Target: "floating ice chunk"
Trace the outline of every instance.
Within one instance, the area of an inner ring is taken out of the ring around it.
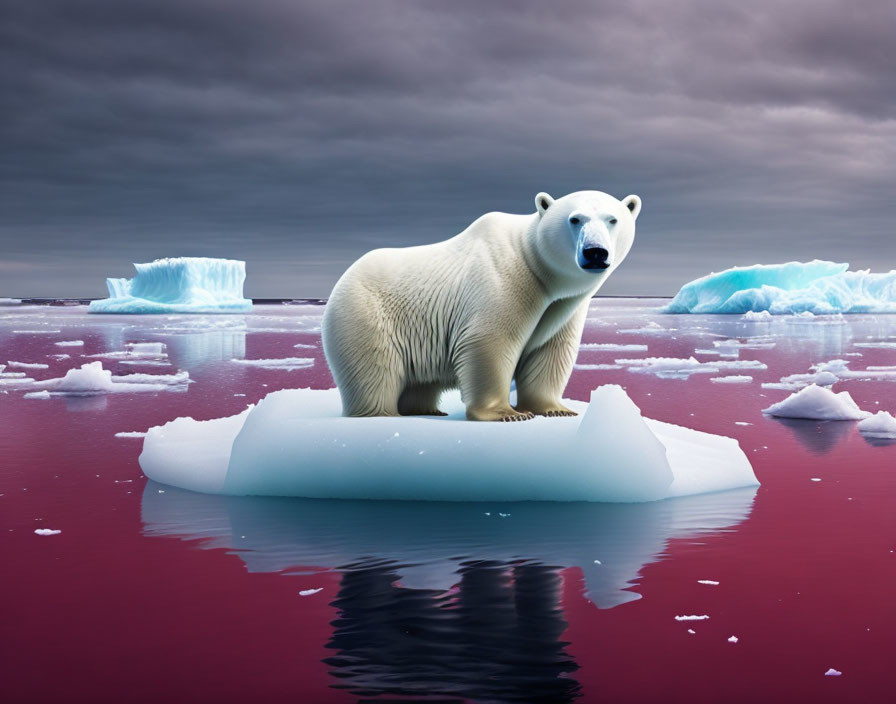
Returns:
[[[758,485],[751,467],[736,441],[644,418],[620,386],[602,386],[592,393],[591,403],[564,401],[581,415],[567,418],[538,418],[519,424],[466,422],[458,393],[447,394],[442,402],[445,418],[402,417],[342,418],[338,390],[278,390],[237,416],[208,421],[181,418],[148,431],[139,461],[146,475],[154,480],[198,491],[239,495],[270,495],[324,498],[459,501],[576,501],[639,502]],[[599,453],[593,451],[598,438],[602,447]],[[612,437],[606,435],[605,428],[614,427]]]
[[[252,366],[267,369],[275,369],[289,371],[308,368],[314,365],[314,358],[294,358],[264,359],[235,359],[231,361],[248,366]]]
[[[9,368],[28,369],[34,370],[37,369],[48,369],[50,365],[43,363],[30,363],[15,361],[8,361],[7,364]]]
[[[885,411],[879,411],[878,413],[859,422],[857,426],[858,430],[863,434],[871,437],[888,438],[896,439],[896,417]]]
[[[292,346],[295,348],[300,349],[315,349],[317,346],[313,344],[300,343],[298,343]]]
[[[88,395],[106,393],[118,393],[168,391],[184,391],[189,381],[189,374],[185,371],[172,375],[156,375],[136,374],[113,377],[111,371],[103,368],[100,361],[85,364],[78,368],[67,370],[65,377],[30,383],[27,388],[54,394],[77,395]],[[47,398],[43,395],[38,396],[29,394],[28,398]]]
[[[5,298],[0,298],[0,306],[14,306],[21,305],[22,301],[21,299],[12,298],[8,298],[4,297]]]
[[[46,334],[57,334],[61,333],[61,330],[55,329],[42,329],[40,330],[12,330],[11,332],[14,334],[25,334],[29,335]]]
[[[732,636],[728,638],[728,642],[731,643],[736,643],[740,640],[736,636],[732,635]]]
[[[795,390],[813,383],[822,386],[829,386],[841,380],[863,380],[896,381],[896,368],[880,367],[870,367],[864,370],[853,370],[849,368],[849,360],[835,359],[830,361],[811,365],[809,374],[795,374],[783,377],[775,388],[791,389]],[[773,388],[769,386],[763,385],[767,388]]]
[[[833,668],[829,668],[824,674],[826,676],[834,676],[838,677],[842,675],[842,672],[837,670]]]
[[[892,349],[896,348],[896,342],[884,341],[873,341],[875,342],[855,343],[855,347],[863,348],[876,349]]]
[[[896,313],[896,271],[874,275],[868,271],[847,271],[848,264],[815,260],[807,263],[792,262],[784,264],[737,267],[703,277],[683,286],[673,300],[662,311],[668,313],[739,313],[767,311],[772,314],[809,313],[824,315],[840,313]]]
[[[303,597],[313,595],[320,592],[324,588],[312,588],[310,589],[300,590],[299,595]]]
[[[779,417],[818,420],[860,420],[868,418],[871,414],[859,408],[848,392],[835,393],[827,388],[819,386],[813,384],[802,389],[782,401],[762,410],[763,413]]]
[[[35,400],[48,400],[52,397],[49,391],[43,390],[41,391],[24,393],[23,397],[24,399]]]
[[[126,431],[122,432],[115,433],[114,437],[121,438],[142,438],[146,436],[146,432],[136,431]]]
[[[90,302],[89,313],[205,313],[250,311],[252,307],[252,301],[243,297],[243,286],[245,279],[245,261],[196,257],[158,259],[152,263],[134,264],[138,274],[132,279],[106,279],[110,298]]]
[[[660,335],[674,332],[676,328],[667,328],[652,321],[647,323],[644,327],[631,329],[623,329],[615,331],[620,334],[635,334],[656,335]]]
[[[701,362],[692,356],[686,359],[682,358],[671,358],[655,357],[627,359],[616,359],[614,363],[628,367],[628,371],[636,373],[648,373],[667,378],[687,378],[690,374],[701,373],[717,373],[725,369],[745,369],[762,370],[767,369],[767,365],[759,361],[747,360]]]
[[[767,310],[757,311],[749,310],[743,315],[741,319],[746,322],[771,322],[774,320],[774,316]]]
[[[771,349],[777,346],[775,342],[766,337],[757,337],[750,339],[742,340],[736,339],[714,340],[713,345],[718,348],[731,348],[756,350],[765,349]]]
[[[692,635],[697,633],[696,632],[696,631],[692,629],[687,629],[687,632]]]
[[[579,364],[574,364],[574,369],[585,371],[608,370],[622,369],[621,365],[615,364]]]
[[[715,586],[717,586],[721,583],[719,581],[711,580],[697,580],[699,584]]]
[[[51,536],[60,534],[63,531],[56,529],[37,529],[33,532],[37,535],[42,536]]]
[[[579,347],[580,350],[587,351],[605,351],[628,352],[647,351],[649,346],[641,344],[625,344],[603,343],[582,343]]]
[[[737,421],[736,420],[735,425],[742,426],[749,426],[753,425],[753,424],[749,422]]]
[[[84,340],[68,340],[66,341],[60,341],[53,343],[57,346],[63,347],[67,347],[84,346]]]
[[[152,360],[161,361],[167,359],[166,344],[159,342],[140,342],[138,343],[127,343],[124,350],[112,351],[88,355],[89,358],[96,358],[116,360],[127,360],[131,361],[135,360],[144,361]]]
[[[689,621],[706,620],[710,618],[708,615],[677,615],[674,617],[676,621]]]
[[[754,380],[752,376],[744,375],[730,375],[732,376],[714,377],[710,378],[710,381],[716,383],[733,384],[746,383],[750,383]]]

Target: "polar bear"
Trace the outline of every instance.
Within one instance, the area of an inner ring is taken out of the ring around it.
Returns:
[[[372,250],[355,262],[337,282],[326,306],[322,327],[323,350],[342,398],[345,416],[443,415],[437,406],[442,391],[458,387],[470,421],[520,421],[536,416],[575,416],[560,401],[576,357],[590,299],[624,259],[632,246],[641,200],[634,194],[620,200],[600,191],[581,191],[556,199],[543,192],[535,197],[536,212],[527,216],[497,212],[485,214],[453,238],[429,245]],[[511,381],[516,380],[517,400],[515,409],[509,402]]]

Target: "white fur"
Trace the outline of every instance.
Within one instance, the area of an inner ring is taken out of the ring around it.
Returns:
[[[484,215],[455,237],[435,244],[396,249],[377,249],[363,256],[348,269],[335,286],[325,310],[322,332],[324,351],[342,397],[344,414],[352,416],[434,414],[442,391],[459,386],[470,420],[523,420],[535,414],[554,415],[573,414],[559,403],[574,363],[590,298],[623,260],[632,246],[641,199],[630,195],[622,201],[599,191],[580,191],[555,200],[543,192],[536,196],[536,213],[527,216],[495,212]],[[608,251],[606,270],[584,270],[582,250],[596,246]],[[509,404],[510,380],[516,379],[518,398],[516,411]]]

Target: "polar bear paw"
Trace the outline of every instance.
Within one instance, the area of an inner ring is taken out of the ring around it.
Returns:
[[[512,422],[529,420],[534,418],[536,414],[529,412],[519,412],[510,407],[505,408],[473,409],[468,409],[466,415],[469,420],[482,421],[491,421]]]

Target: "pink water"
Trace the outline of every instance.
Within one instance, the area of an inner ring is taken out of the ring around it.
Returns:
[[[599,383],[621,383],[647,416],[738,438],[763,486],[758,489],[638,506],[564,505],[433,505],[210,497],[147,483],[136,463],[142,440],[113,437],[185,415],[206,419],[235,413],[277,388],[332,385],[319,345],[320,306],[264,306],[247,316],[185,317],[87,316],[82,308],[0,309],[0,360],[48,363],[49,369],[23,370],[36,379],[53,378],[83,361],[79,355],[119,350],[128,341],[166,342],[172,368],[140,368],[104,361],[116,373],[190,371],[188,391],[31,400],[10,385],[0,387],[0,605],[0,693],[8,702],[337,702],[370,701],[850,702],[887,700],[896,681],[891,659],[896,643],[896,445],[865,440],[851,423],[781,422],[759,412],[787,392],[760,389],[760,383],[808,370],[809,364],[844,357],[855,368],[896,364],[896,349],[856,347],[856,343],[896,339],[896,317],[854,316],[844,322],[745,324],[730,316],[656,316],[654,301],[597,300],[583,341],[648,344],[649,352],[581,351],[580,363],[607,363],[622,357],[689,356],[719,336],[773,335],[774,349],[742,350],[739,357],[767,363],[750,384],[717,384],[701,373],[685,381],[615,370],[575,371],[567,395],[582,400]],[[896,410],[896,383],[878,381],[840,382],[865,410]],[[314,367],[293,372],[252,368],[230,361],[239,358],[314,357]],[[664,334],[619,333],[651,321],[670,329]],[[684,614],[709,615],[709,620],[676,622]],[[55,341],[78,339],[84,347],[57,347]],[[34,534],[38,527],[63,531],[47,538]],[[490,523],[484,512],[511,514]]]

